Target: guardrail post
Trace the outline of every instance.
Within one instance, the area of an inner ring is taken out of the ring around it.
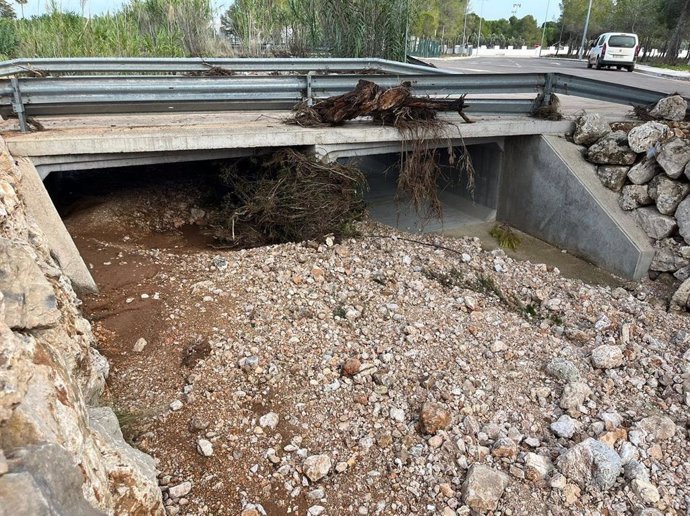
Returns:
[[[550,105],[552,97],[554,91],[555,81],[556,77],[554,73],[547,73],[545,79],[545,83],[543,95],[543,105],[546,106]]]
[[[11,81],[13,90],[13,94],[14,98],[12,103],[13,111],[17,114],[19,122],[21,132],[28,132],[28,127],[27,123],[25,110],[23,102],[21,95],[18,78],[12,76]]]
[[[307,104],[310,108],[313,104],[312,91],[312,72],[308,72],[306,76],[306,81],[307,91],[306,89]]]

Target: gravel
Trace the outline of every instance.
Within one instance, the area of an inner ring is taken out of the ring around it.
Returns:
[[[155,265],[160,272],[107,293],[114,308],[124,309],[128,298],[157,307],[157,333],[140,353],[131,353],[133,339],[123,341],[122,355],[113,340],[106,348],[115,364],[109,383],[120,404],[142,413],[163,406],[159,411],[147,416],[133,442],[157,459],[166,505],[178,514],[358,514],[469,514],[471,510],[497,510],[502,514],[591,513],[631,514],[649,507],[668,514],[685,514],[690,498],[690,449],[688,442],[690,371],[690,323],[685,315],[668,312],[646,283],[615,289],[563,277],[556,268],[511,259],[502,251],[483,251],[478,239],[405,234],[368,222],[357,226],[362,236],[340,242],[309,242],[241,250],[153,248],[143,240],[98,242],[104,253],[123,253],[128,264]],[[189,366],[181,364],[182,348],[200,335],[211,345],[208,355]],[[200,458],[197,443],[212,443],[212,457]],[[139,299],[142,292],[160,292],[160,299]],[[107,318],[95,328],[108,336]]]

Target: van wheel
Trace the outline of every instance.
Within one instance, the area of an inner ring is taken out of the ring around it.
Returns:
[[[588,58],[587,67],[589,69],[593,68],[592,67],[592,64],[590,60]]]
[[[601,70],[602,68],[601,61],[600,63],[600,58],[597,58],[596,64],[596,68],[597,70]]]
[[[623,68],[620,66],[616,66],[617,71],[618,70],[621,70]]]
[[[635,66],[633,65],[629,66],[627,68],[628,73],[629,72],[633,72],[635,68]]]

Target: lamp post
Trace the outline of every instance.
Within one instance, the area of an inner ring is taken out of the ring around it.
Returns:
[[[548,13],[550,5],[550,0],[547,0],[546,14],[545,15],[541,41],[540,46],[539,53],[539,57],[541,57],[543,47],[545,39],[545,34],[548,17]]]
[[[409,28],[409,0],[407,0],[405,6],[406,23],[405,24],[405,32],[404,39],[405,37],[404,46],[404,62],[407,63],[408,59],[408,50]]]
[[[592,6],[592,1],[594,0],[589,0],[588,10],[584,30],[581,45],[578,54],[578,59],[582,59],[588,31],[588,27],[590,19]]]
[[[481,45],[481,33],[483,18],[483,9],[484,1],[486,0],[482,0],[480,10],[480,19],[478,37],[477,51],[477,55],[478,57]]]
[[[470,2],[467,0],[464,15],[463,36],[463,50],[462,48],[463,56],[466,52],[467,44],[466,34],[467,22],[467,18],[469,6]]]

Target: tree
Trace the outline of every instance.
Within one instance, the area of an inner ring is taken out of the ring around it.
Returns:
[[[8,0],[0,0],[0,18],[15,18],[16,14],[13,7],[9,4]]]
[[[680,49],[681,42],[687,31],[687,25],[690,14],[690,0],[685,0],[683,4],[674,29],[672,32],[667,48],[667,52],[666,61],[670,64],[676,64],[678,60],[678,56]]]
[[[561,5],[561,15],[560,22],[564,38],[571,51],[579,45],[581,40],[587,15],[588,5],[588,0],[562,0]],[[615,30],[614,14],[615,12],[615,5],[613,0],[596,0],[592,5],[589,27],[587,36],[591,39],[601,33]]]

